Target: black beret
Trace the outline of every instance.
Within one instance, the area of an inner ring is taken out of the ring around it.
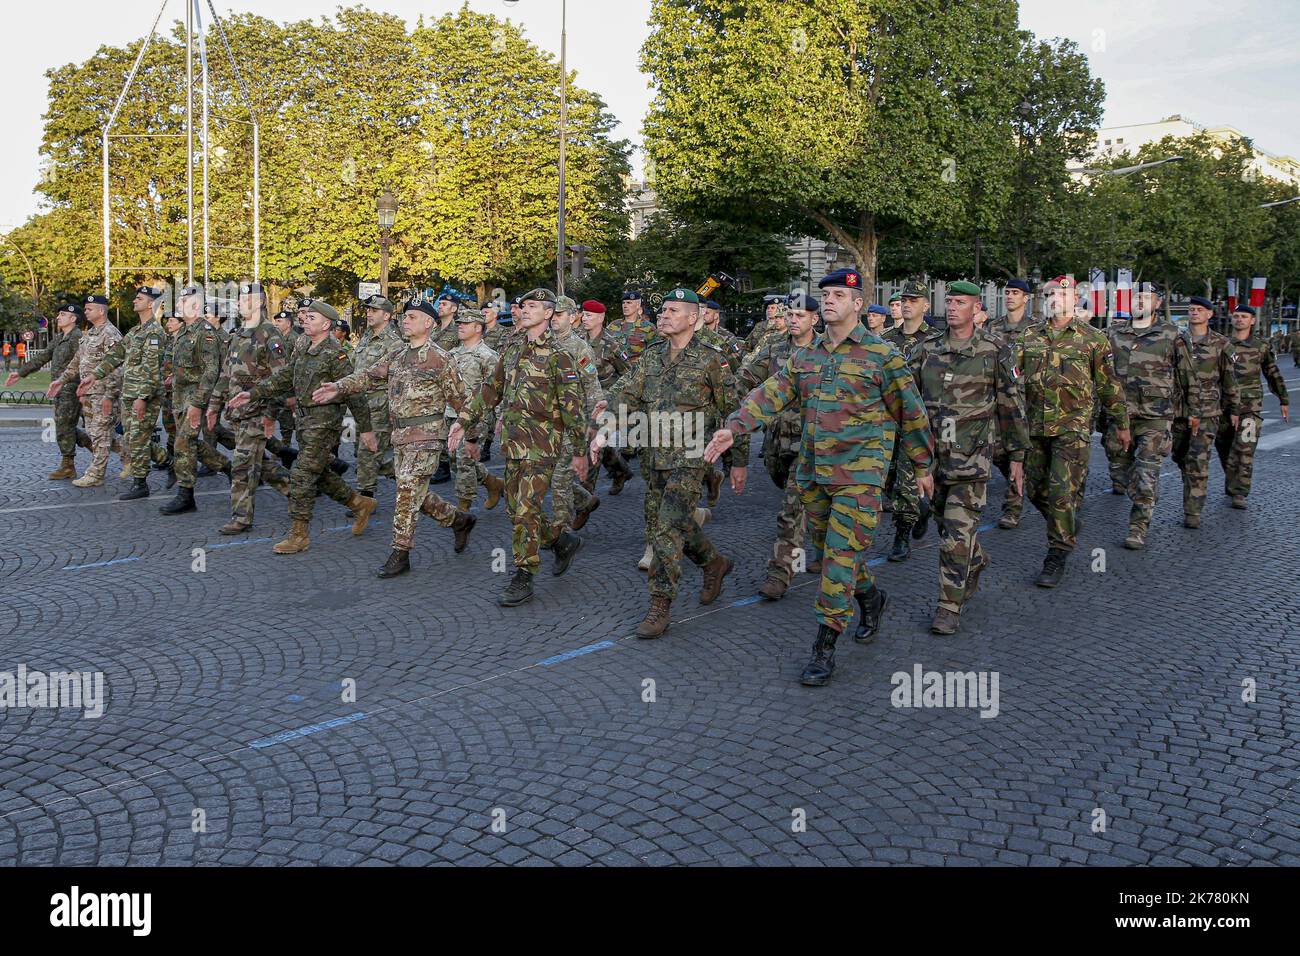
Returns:
[[[1233,310],[1234,313],[1239,312],[1248,314],[1252,316],[1256,316],[1256,310],[1251,306],[1243,304],[1238,304]]]
[[[420,300],[422,301],[411,302],[406,305],[405,310],[406,313],[419,312],[426,314],[434,318],[438,318],[436,309],[431,302]]]
[[[67,312],[79,317],[84,316],[84,309],[79,303],[66,303],[59,307],[59,312]]]
[[[160,298],[163,294],[163,289],[157,289],[147,286],[142,286],[135,289],[135,294],[138,295],[142,294],[147,295],[154,299]]]
[[[1005,286],[1005,289],[1016,289],[1021,291],[1028,295],[1032,290],[1030,284],[1027,280],[1016,278],[1008,281]]]
[[[622,295],[622,301],[640,301],[642,298],[641,292],[637,290],[625,290]]]
[[[95,294],[86,296],[85,304],[96,304],[106,306],[108,305],[108,299],[106,296]]]
[[[291,321],[296,317],[294,313],[287,310],[281,310],[275,314],[274,318],[284,320]]]
[[[264,291],[260,283],[261,282],[250,282],[241,284],[240,289],[240,294],[260,294]]]
[[[785,304],[790,309],[815,312],[820,309],[820,302],[813,296],[804,292],[796,292],[790,294],[787,298]]]
[[[1190,303],[1213,311],[1215,307],[1214,303],[1210,300],[1201,296],[1190,296]]]
[[[862,281],[860,274],[854,269],[845,268],[832,272],[821,279],[818,284],[819,288],[835,287],[848,288],[861,291]]]

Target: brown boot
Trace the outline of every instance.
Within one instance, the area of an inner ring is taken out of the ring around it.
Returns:
[[[485,508],[489,510],[493,509],[500,501],[505,488],[505,483],[502,479],[490,474],[485,477],[483,484],[488,493],[485,503]]]
[[[960,624],[959,613],[941,607],[937,609],[930,629],[932,633],[943,635],[953,635],[959,630]]]
[[[457,511],[462,512],[468,512],[472,507],[473,503],[473,499],[462,497],[458,499]]]
[[[719,500],[723,477],[722,473],[715,469],[711,469],[706,476],[707,498],[707,503],[709,507],[717,506]]]
[[[651,596],[650,606],[644,619],[638,626],[635,633],[638,638],[649,639],[656,638],[662,635],[669,627],[671,602],[670,598],[659,596]]]
[[[240,534],[248,530],[252,524],[242,522],[233,518],[219,529],[219,533],[223,535],[235,535]]]
[[[586,506],[577,510],[572,527],[574,531],[582,529],[585,525],[591,513],[595,511],[600,505],[600,498],[592,496]]]
[[[52,472],[47,476],[48,480],[60,480],[77,477],[75,469],[75,460],[73,456],[64,456],[59,468]]]
[[[784,595],[788,588],[788,582],[774,576],[769,575],[760,589],[761,596],[769,600],[780,600]]]
[[[461,553],[467,545],[470,533],[475,525],[477,520],[473,515],[468,513],[465,509],[461,509],[457,514],[451,527],[454,533],[454,553]]]
[[[361,535],[364,531],[372,514],[377,506],[377,500],[355,492],[346,504],[356,517],[351,529],[353,535]]]
[[[274,545],[273,552],[279,554],[295,554],[308,550],[310,543],[307,520],[294,519],[289,533],[287,537]]]
[[[713,602],[718,596],[722,588],[723,578],[734,568],[731,560],[721,555],[717,555],[714,559],[702,568],[704,579],[699,601],[700,605],[707,605]]]

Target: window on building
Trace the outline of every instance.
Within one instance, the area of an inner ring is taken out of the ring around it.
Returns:
[[[1113,144],[1111,139],[1106,139],[1104,144],[1108,146]]]

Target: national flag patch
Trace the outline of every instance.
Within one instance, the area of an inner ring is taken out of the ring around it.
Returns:
[[[1021,375],[1020,371],[1018,367],[1013,365],[1011,368],[1011,376],[1013,380],[1019,380]]]
[[[578,381],[578,375],[576,371],[572,370],[566,370],[564,373],[565,380],[570,381]]]
[[[591,359],[584,356],[582,359],[580,369],[585,373],[591,375],[596,374],[596,367],[594,363]]]

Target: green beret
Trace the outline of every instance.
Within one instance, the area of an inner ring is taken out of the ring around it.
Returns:
[[[555,298],[557,312],[571,312],[576,311],[576,302],[570,297],[562,295]]]
[[[981,296],[981,288],[972,282],[964,280],[948,283],[946,290],[947,294]]]
[[[679,287],[672,290],[664,296],[664,302],[673,301],[682,301],[695,304],[699,304],[700,300],[698,295],[695,291],[685,288]]]
[[[554,292],[548,289],[542,288],[536,288],[520,297],[521,302],[532,301],[538,301],[547,303],[554,306],[557,300]]]
[[[339,321],[339,314],[335,309],[322,299],[312,299],[309,310],[329,319],[334,322]]]
[[[888,300],[889,304],[897,301],[901,301],[901,293],[894,293]]]

